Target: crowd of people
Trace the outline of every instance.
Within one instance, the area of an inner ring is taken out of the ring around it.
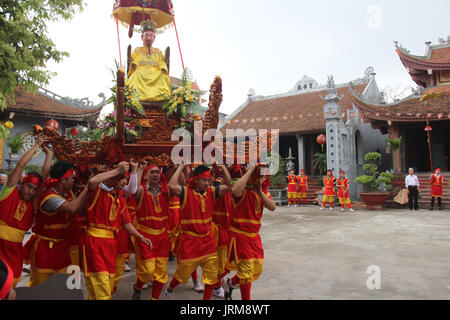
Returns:
[[[324,210],[329,203],[329,210],[333,210],[335,200],[336,192],[341,206],[341,211],[345,211],[345,206],[347,206],[350,212],[354,212],[350,198],[349,188],[350,180],[345,175],[345,171],[340,171],[339,178],[335,178],[332,171],[328,170],[326,175],[323,179],[323,195],[322,204],[319,210]],[[290,170],[287,177],[288,189],[288,207],[294,206],[297,207],[297,205],[306,206],[308,186],[308,178],[305,174],[305,172],[302,168],[297,176],[294,170]]]
[[[268,191],[270,179],[259,174],[258,165],[245,166],[239,165],[227,166],[214,164],[211,168],[201,165],[194,168],[187,164],[163,168],[144,162],[121,162],[112,166],[98,165],[87,171],[88,179],[80,177],[80,168],[65,162],[52,163],[52,153],[45,145],[48,139],[40,134],[34,147],[24,153],[0,191],[0,299],[15,297],[14,289],[21,278],[23,264],[30,264],[30,278],[27,286],[38,286],[53,275],[66,272],[68,267],[75,265],[83,272],[89,300],[109,300],[116,292],[130,254],[134,254],[136,259],[136,281],[131,298],[139,301],[144,285],[152,283],[152,299],[156,300],[163,296],[169,300],[177,286],[197,277],[197,267],[202,269],[201,279],[205,286],[201,286],[198,280],[195,285],[197,291],[203,291],[203,299],[210,300],[213,294],[231,300],[233,289],[240,289],[242,299],[250,300],[252,283],[262,274],[264,251],[259,233],[264,207],[272,211],[277,208]],[[41,171],[24,174],[24,169],[41,146],[47,155]],[[170,252],[176,257],[178,266],[169,283],[168,264]],[[24,245],[25,233],[31,229],[32,235]],[[235,276],[228,276],[234,270]]]

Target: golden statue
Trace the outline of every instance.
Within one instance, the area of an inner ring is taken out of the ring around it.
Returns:
[[[152,47],[156,37],[155,32],[155,24],[151,21],[146,21],[142,23],[142,34],[141,38],[144,45],[135,49],[132,53],[130,66],[128,72],[128,79],[127,83],[129,87],[137,91],[140,100],[145,102],[166,100],[171,94],[171,87],[168,68],[161,50]]]

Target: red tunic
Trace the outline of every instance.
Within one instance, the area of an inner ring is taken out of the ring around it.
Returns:
[[[297,177],[295,176],[291,176],[289,175],[287,176],[288,180],[288,192],[291,193],[296,193],[297,191]]]
[[[238,263],[242,260],[264,260],[264,252],[261,239],[259,233],[261,226],[261,222],[263,210],[263,200],[256,192],[249,188],[245,188],[240,199],[232,198],[233,208],[230,214],[230,231],[231,242],[229,252],[229,262],[237,261],[235,262]]]
[[[136,227],[144,236],[152,241],[153,247],[153,251],[146,245],[140,242],[136,243],[136,249],[138,249],[142,261],[149,260],[155,258],[166,258],[169,256],[170,246],[170,242],[168,232],[169,225],[170,207],[169,194],[160,192],[156,195],[154,195],[144,187],[144,189],[140,197],[136,208],[137,212],[137,220]]]
[[[340,179],[340,178],[335,181],[337,181],[337,185],[339,189],[338,192],[338,198],[341,199],[346,199],[350,198],[349,191],[349,184],[350,182],[348,178]],[[346,190],[344,193],[344,189]]]
[[[298,176],[297,179],[298,192],[306,193],[307,191],[307,189],[308,177],[304,176],[305,177]]]
[[[116,235],[116,239],[118,244],[118,254],[121,255],[128,256],[133,250],[134,245],[133,244],[131,238],[127,232],[123,227],[120,227],[119,231]],[[131,197],[126,200],[127,206],[131,223],[134,224],[136,219],[136,208],[137,202],[135,197]],[[123,193],[119,192],[122,197]]]
[[[442,197],[443,193],[443,178],[444,178],[441,174],[438,178],[436,175],[437,174],[433,174],[431,181],[431,196],[434,197]]]
[[[336,180],[334,176],[333,176],[330,178],[326,177],[325,176],[323,181],[325,189],[324,194],[326,196],[334,196],[335,194],[334,185],[335,187],[335,180]]]
[[[230,223],[229,216],[231,196],[231,192],[227,192],[223,197],[215,199],[214,204],[213,218],[212,220],[217,230],[215,233],[215,239],[218,247],[223,247],[229,245],[229,231]]]
[[[2,199],[0,201],[0,258],[8,264],[14,273],[14,278],[20,278],[22,272],[23,262],[23,247],[22,243],[26,231],[30,229],[34,220],[34,201],[32,200],[26,202],[21,199],[17,187],[15,187]]]
[[[216,249],[216,244],[212,232],[212,220],[214,208],[215,195],[216,189],[210,186],[203,195],[190,188],[184,186],[184,195],[180,210],[180,218],[181,234],[177,246],[178,262],[187,261],[198,261],[217,254]]]
[[[71,202],[75,197],[71,191],[63,195],[59,195],[56,191],[51,188],[41,193],[38,202],[39,204],[36,216],[36,221],[32,230],[34,234],[27,243],[25,251],[32,267],[41,273],[53,273],[62,272],[73,263],[70,254],[70,247],[73,243],[73,237],[69,232],[72,225],[74,223],[75,215],[59,210],[52,212],[46,212],[42,207],[45,202],[52,198],[61,198]]]
[[[113,192],[109,192],[97,187],[97,189],[89,193],[89,205],[87,217],[87,225],[83,248],[83,263],[86,276],[99,275],[107,275],[114,276],[116,267],[116,259],[118,247],[115,235],[123,225],[130,222],[129,214],[126,201],[121,195]]]

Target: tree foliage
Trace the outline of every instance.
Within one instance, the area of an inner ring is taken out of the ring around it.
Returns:
[[[83,0],[1,0],[0,6],[0,109],[5,110],[7,102],[14,103],[14,90],[18,85],[29,91],[35,91],[38,86],[46,85],[54,73],[46,69],[46,63],[50,61],[61,62],[63,58],[68,56],[67,52],[59,51],[48,35],[47,23],[61,20],[68,20],[76,13],[82,10],[84,5]]]

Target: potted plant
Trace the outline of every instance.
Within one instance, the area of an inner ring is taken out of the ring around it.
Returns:
[[[17,133],[11,138],[9,135],[7,138],[7,146],[10,150],[10,157],[13,161],[14,160],[18,159],[18,153],[22,147],[23,145],[23,141],[22,137],[18,134]]]
[[[327,167],[327,155],[324,153],[315,153],[314,156],[313,163],[314,169],[318,171],[320,176],[326,173]]]
[[[397,162],[397,154],[395,151],[399,149],[401,145],[402,141],[402,137],[397,138],[399,139],[392,139],[388,138],[387,141],[388,146],[392,153],[394,168],[393,167],[394,175],[392,181],[392,183],[393,187],[397,188],[401,188],[404,184],[404,175],[400,173],[401,169],[394,166]]]
[[[381,154],[377,152],[372,152],[365,155],[365,163],[362,168],[367,173],[355,179],[355,182],[361,184],[365,185],[369,192],[364,192],[360,193],[360,197],[366,205],[367,210],[378,210],[382,209],[384,203],[389,196],[390,192],[385,192],[392,189],[392,185],[391,183],[393,176],[391,173],[378,171],[381,158]]]

